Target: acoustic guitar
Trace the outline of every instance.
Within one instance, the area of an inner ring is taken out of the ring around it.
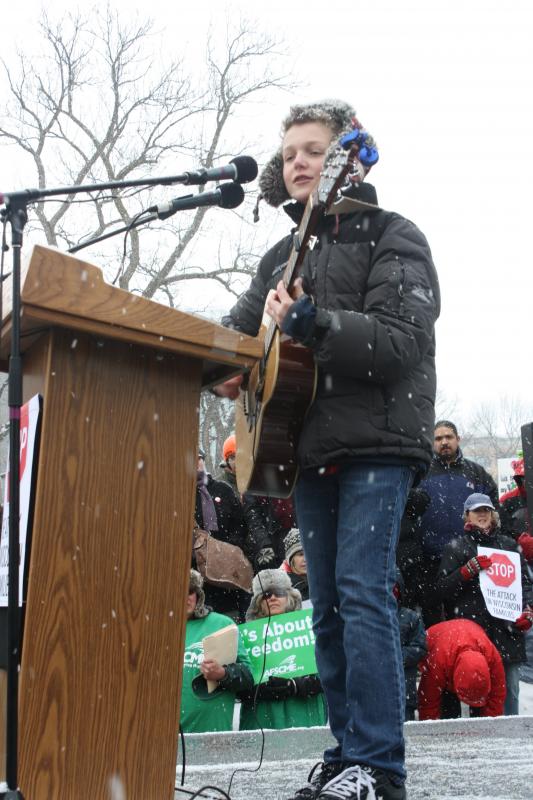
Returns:
[[[296,453],[304,418],[314,398],[317,379],[313,352],[282,333],[274,321],[265,314],[258,336],[263,341],[264,354],[261,360],[244,379],[236,406],[236,477],[239,491],[282,498],[289,497],[293,490],[298,471]],[[342,137],[326,158],[318,186],[308,199],[299,228],[294,234],[291,252],[281,279],[290,294],[306,254],[315,244],[314,234],[321,219],[335,201],[342,202],[341,189],[363,180],[365,159],[372,158],[372,164],[377,160],[377,150],[365,146],[367,132],[357,129]]]

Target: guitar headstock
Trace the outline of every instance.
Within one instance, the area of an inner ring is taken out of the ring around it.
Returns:
[[[323,206],[328,207],[337,199],[342,189],[361,182],[364,178],[366,170],[378,161],[378,152],[366,131],[357,128],[342,136],[330,150],[326,157],[318,186],[315,193],[315,203]]]

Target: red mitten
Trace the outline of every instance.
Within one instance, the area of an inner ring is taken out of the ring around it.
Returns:
[[[482,570],[490,568],[492,564],[490,557],[483,555],[479,555],[468,560],[460,569],[461,575],[465,581],[470,580],[478,575]]]
[[[533,623],[533,608],[527,607],[518,618],[514,623],[515,627],[524,632],[528,630],[532,627]]]
[[[522,551],[522,553],[526,561],[533,561],[533,537],[529,534],[524,532],[518,537],[517,541]]]

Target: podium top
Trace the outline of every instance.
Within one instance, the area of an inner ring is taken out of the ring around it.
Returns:
[[[21,349],[26,350],[44,328],[56,326],[137,344],[202,360],[202,388],[206,388],[253,367],[263,353],[262,346],[259,340],[193,315],[173,309],[106,283],[100,268],[54,248],[36,245],[32,250],[21,274]],[[12,288],[9,279],[3,286],[3,314],[0,338],[0,357],[4,362],[9,355],[12,305]]]

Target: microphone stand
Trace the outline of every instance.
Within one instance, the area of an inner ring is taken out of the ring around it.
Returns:
[[[46,189],[29,189],[0,195],[0,203],[5,203],[5,208],[0,211],[0,216],[11,225],[12,237],[12,291],[11,336],[8,377],[8,396],[10,431],[9,482],[9,549],[7,635],[8,643],[6,730],[6,784],[0,786],[0,800],[25,800],[18,786],[18,678],[20,652],[19,564],[20,560],[19,528],[20,518],[20,420],[23,392],[22,360],[20,351],[21,257],[24,229],[28,219],[27,208],[29,204],[48,197],[140,186],[168,185],[188,181],[189,173],[182,175],[159,178],[149,178]]]
[[[10,450],[9,459],[9,548],[7,632],[8,644],[6,727],[6,778],[7,790],[0,795],[5,800],[24,798],[18,787],[18,672],[20,656],[19,565],[20,559],[19,533],[20,511],[20,412],[22,404],[22,366],[20,354],[20,294],[21,254],[24,227],[27,221],[27,210],[25,201],[17,197],[9,206],[6,216],[11,225],[13,257],[12,278],[12,291],[11,348],[8,375],[8,397],[10,430],[9,437]]]

